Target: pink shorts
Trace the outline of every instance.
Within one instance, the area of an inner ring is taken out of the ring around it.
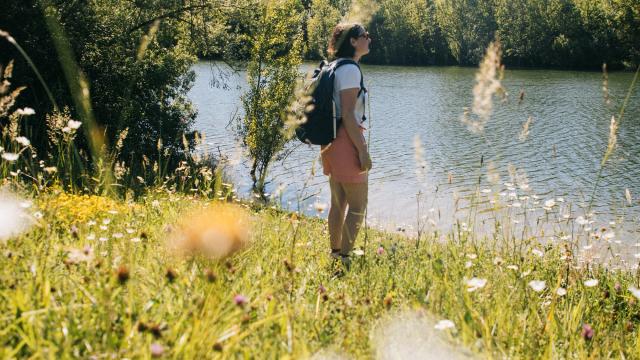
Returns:
[[[334,180],[341,183],[367,183],[367,171],[360,170],[360,163],[357,149],[349,137],[345,127],[341,126],[338,131],[336,138],[332,143],[321,148],[321,155],[324,174],[329,176]],[[361,137],[363,130],[361,127]]]

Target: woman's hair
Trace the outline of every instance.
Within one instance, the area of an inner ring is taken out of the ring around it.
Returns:
[[[355,54],[355,49],[352,45],[350,39],[353,38],[357,38],[366,31],[363,26],[357,23],[343,23],[337,25],[334,29],[332,37],[329,43],[328,53],[331,58],[343,58],[353,57]]]

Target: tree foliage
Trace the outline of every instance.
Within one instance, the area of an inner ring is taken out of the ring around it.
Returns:
[[[73,94],[63,70],[63,63],[74,60],[78,67],[78,74],[87,78],[93,112],[100,132],[105,133],[107,146],[113,147],[126,128],[129,134],[122,142],[120,157],[134,172],[142,170],[134,167],[142,163],[142,158],[158,152],[158,143],[172,150],[183,150],[184,138],[193,139],[193,133],[190,129],[196,113],[186,95],[194,80],[194,74],[190,69],[197,59],[192,48],[190,24],[182,20],[203,6],[201,1],[167,0],[149,0],[142,2],[124,0],[80,2],[72,2],[61,0],[26,0],[10,2],[4,5],[0,23],[22,46],[42,74],[44,81],[52,90],[56,102],[61,105],[74,105]],[[2,42],[2,60],[16,59],[16,76],[27,84],[28,89],[21,101],[36,109],[37,115],[26,125],[34,143],[42,150],[47,150],[45,115],[53,110],[53,105],[46,96],[40,83],[21,55],[9,43]],[[73,59],[66,58],[56,51],[51,37],[57,37],[71,48]],[[63,32],[56,33],[47,25],[44,14],[48,14]],[[79,118],[78,106],[71,106],[71,117]]]
[[[504,48],[505,64],[513,66],[534,67],[599,68],[604,61],[612,68],[633,67],[640,63],[640,7],[637,0],[376,0],[370,2],[378,8],[367,25],[374,40],[371,53],[365,58],[365,62],[382,64],[445,65],[474,65],[478,63],[486,47],[496,36],[500,39]],[[327,44],[329,33],[325,30],[335,25],[335,13],[343,14],[351,1],[314,0],[309,24],[323,24],[309,27],[310,49],[320,49],[322,43]],[[317,56],[322,52],[311,50],[310,55]]]
[[[302,5],[298,0],[280,0],[264,3],[260,9],[262,13],[256,31],[251,39],[251,57],[248,63],[247,72],[249,87],[242,99],[245,114],[238,124],[238,133],[252,161],[251,174],[256,192],[263,193],[268,169],[271,162],[283,148],[288,139],[284,132],[285,112],[292,100],[295,87],[300,76],[298,69],[302,59],[302,37],[301,33]]]

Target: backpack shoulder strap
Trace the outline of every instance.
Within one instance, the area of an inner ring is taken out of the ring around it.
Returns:
[[[361,76],[360,87],[360,89],[357,95],[359,97],[364,91],[365,95],[368,92],[364,85],[364,77],[361,69],[358,63],[350,59],[340,59],[342,60],[337,60],[332,63],[333,64],[335,63],[333,70],[334,72],[341,66],[349,64],[352,64],[357,66]],[[366,116],[363,114],[361,121],[361,123],[365,121],[366,121]],[[362,98],[363,103],[363,107],[366,108],[365,103],[365,97]]]
[[[353,60],[349,59],[340,59],[342,60],[337,60],[332,63],[335,63],[333,71],[334,70],[335,71],[340,67],[344,65],[351,64],[357,66],[359,71],[361,75],[360,88],[358,95],[359,96],[361,92],[367,92],[367,90],[364,85],[363,73],[362,72],[360,67],[358,63]]]

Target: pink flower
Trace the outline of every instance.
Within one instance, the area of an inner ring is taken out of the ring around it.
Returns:
[[[581,333],[582,337],[586,340],[590,340],[592,339],[594,335],[594,331],[592,327],[588,324],[583,324]]]
[[[152,343],[150,347],[150,350],[152,357],[161,357],[164,353],[165,349],[164,348],[161,344],[156,343]]]
[[[248,300],[245,296],[239,294],[234,297],[234,303],[238,306],[243,306],[247,304]]]
[[[377,255],[383,255],[385,251],[383,247],[381,245],[377,250],[377,252],[376,250]]]

